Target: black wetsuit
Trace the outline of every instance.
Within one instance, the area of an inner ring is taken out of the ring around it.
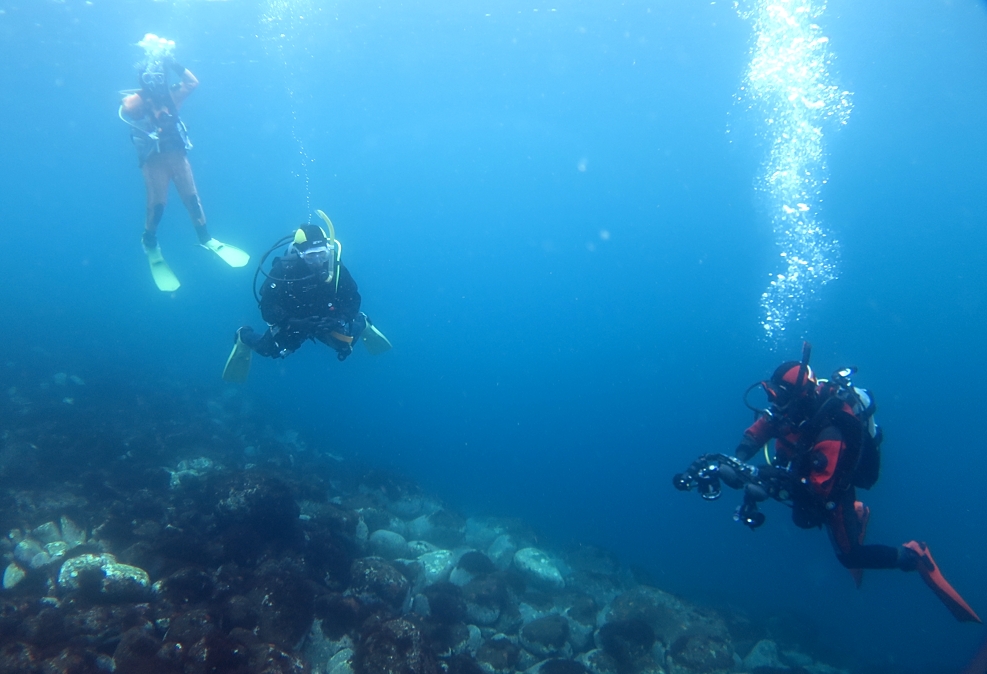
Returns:
[[[309,338],[321,341],[336,350],[341,361],[352,351],[352,345],[366,327],[366,317],[360,312],[361,298],[357,286],[348,270],[340,263],[338,269],[338,285],[334,279],[327,282],[325,269],[315,274],[300,258],[280,257],[275,259],[269,276],[262,288],[260,305],[262,317],[271,326],[261,337],[253,333],[241,334],[241,339],[258,354],[274,358],[283,357],[296,350]]]

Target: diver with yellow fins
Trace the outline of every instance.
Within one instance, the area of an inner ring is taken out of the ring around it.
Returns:
[[[169,183],[174,184],[193,222],[200,245],[213,252],[231,267],[244,267],[250,259],[246,252],[210,236],[187,155],[192,146],[185,126],[179,116],[179,110],[187,97],[198,85],[198,80],[188,69],[177,63],[173,55],[174,42],[149,33],[137,44],[145,50],[145,58],[140,67],[140,89],[126,91],[117,115],[131,127],[131,139],[136,149],[146,188],[146,214],[142,245],[147,256],[153,280],[160,291],[169,292],[177,290],[181,284],[163,257],[157,239],[157,228],[162,218],[167,200]],[[180,81],[172,85],[167,82],[169,69],[179,77]]]
[[[361,297],[353,277],[341,261],[341,243],[336,239],[334,227],[326,214],[318,209],[317,214],[325,222],[326,230],[316,225],[303,224],[293,233],[278,240],[262,257],[254,278],[254,293],[263,319],[269,326],[265,333],[259,334],[247,325],[236,331],[234,347],[223,370],[223,379],[229,382],[241,383],[247,380],[252,353],[271,358],[283,358],[297,350],[307,339],[318,340],[335,350],[339,361],[343,361],[352,353],[354,341],[361,340],[371,354],[378,355],[390,349],[392,345],[360,309]],[[264,263],[275,250],[287,244],[286,252],[274,259],[269,273],[263,270]],[[258,293],[257,282],[261,273],[266,277]]]

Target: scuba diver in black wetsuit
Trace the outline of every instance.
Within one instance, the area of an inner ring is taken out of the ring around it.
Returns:
[[[317,211],[327,225],[329,233],[315,225],[302,224],[293,234],[278,241],[263,257],[255,278],[262,273],[267,276],[258,295],[255,291],[263,319],[270,327],[260,335],[247,325],[237,330],[234,347],[223,373],[225,381],[245,382],[249,370],[251,352],[271,358],[283,358],[297,350],[307,339],[317,340],[336,350],[338,360],[343,361],[352,353],[354,341],[361,338],[371,353],[376,355],[390,349],[391,345],[360,310],[361,297],[353,277],[341,261],[341,244],[335,237],[331,222],[322,211]],[[290,242],[286,254],[274,259],[270,272],[263,272],[262,267],[266,259],[275,249]]]

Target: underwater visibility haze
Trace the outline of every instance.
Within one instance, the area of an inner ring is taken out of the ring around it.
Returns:
[[[862,496],[871,509],[868,542],[927,541],[948,579],[974,609],[987,613],[987,456],[984,437],[987,302],[987,4],[970,0],[837,0],[465,2],[323,2],[315,0],[0,0],[0,318],[2,322],[0,480],[3,530],[43,525],[16,519],[45,508],[28,500],[24,483],[50,494],[95,455],[114,463],[128,449],[108,446],[86,458],[86,429],[111,427],[158,440],[142,461],[173,473],[161,490],[189,489],[196,444],[170,445],[167,424],[201,433],[216,465],[270,465],[271,481],[326,475],[339,516],[311,507],[293,486],[305,527],[330,520],[346,531],[387,511],[400,519],[400,489],[364,475],[399,475],[468,522],[496,516],[526,523],[511,535],[543,550],[606,550],[620,560],[623,582],[662,589],[688,604],[714,645],[727,638],[708,625],[726,625],[736,650],[703,665],[679,637],[652,669],[617,658],[614,672],[757,671],[733,660],[767,637],[809,659],[774,671],[925,672],[961,672],[987,640],[983,625],[957,623],[915,574],[873,570],[858,590],[822,531],[798,529],[780,504],[764,503],[765,525],[754,532],[732,520],[737,492],[710,503],[672,489],[671,478],[702,453],[731,453],[751,417],[742,393],[811,343],[817,375],[857,365],[854,383],[873,392],[885,437],[880,481]],[[343,363],[322,343],[311,341],[285,359],[254,358],[246,384],[226,384],[220,377],[238,327],[262,325],[251,282],[265,250],[303,224],[321,224],[316,208],[330,216],[366,312],[394,346],[377,357],[360,347]],[[182,199],[172,187],[156,238],[181,287],[169,293],[155,288],[141,244],[146,193],[128,127],[118,115],[122,91],[141,87],[142,38],[149,32],[174,41],[174,56],[199,82],[180,109],[193,147],[187,153],[211,236],[252,256],[246,267],[232,267],[199,244]],[[23,454],[43,433],[79,444],[64,466]],[[520,658],[576,660],[580,647],[538,649],[523,628],[513,642]],[[64,591],[45,587],[42,568],[0,595],[7,602]],[[372,640],[352,623],[357,674],[376,674]],[[285,657],[312,655],[308,621],[276,643]],[[82,479],[94,502],[127,499]],[[484,626],[482,646],[461,651],[479,659],[498,643]],[[364,542],[332,552],[363,565]],[[0,637],[11,644],[23,636],[0,618]],[[410,597],[387,610],[422,613]],[[176,570],[146,567],[151,584]],[[443,598],[428,589],[432,623]],[[231,521],[221,502],[211,527]],[[269,451],[245,439],[277,437]],[[468,537],[438,548],[479,547]],[[594,643],[614,650],[602,625]],[[259,559],[244,553],[235,562],[247,569]],[[600,621],[621,613],[600,603]],[[437,665],[425,654],[415,674]],[[446,669],[473,671],[457,659]]]

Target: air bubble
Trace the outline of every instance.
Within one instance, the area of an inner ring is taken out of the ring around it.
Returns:
[[[828,41],[817,22],[826,8],[822,0],[749,0],[738,9],[742,17],[752,21],[755,38],[750,64],[741,90],[751,107],[763,113],[763,131],[770,149],[757,180],[758,188],[768,196],[776,243],[781,250],[783,273],[775,273],[761,299],[762,326],[767,340],[776,347],[786,329],[803,318],[810,299],[824,285],[837,278],[838,247],[835,240],[827,236],[818,219],[821,186],[826,184],[826,166],[823,139],[825,124],[846,125],[852,106],[849,92],[838,87],[827,67],[833,60]]]

